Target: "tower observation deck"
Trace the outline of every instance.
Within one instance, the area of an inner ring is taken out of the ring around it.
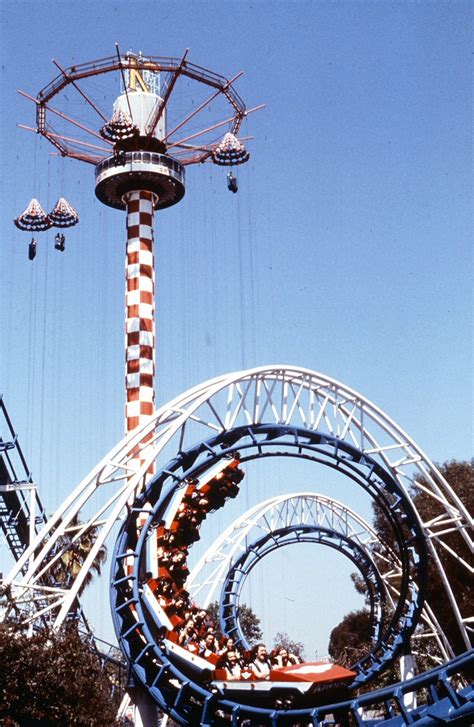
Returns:
[[[181,200],[185,192],[185,171],[183,166],[170,157],[163,154],[146,151],[124,151],[117,155],[113,155],[97,165],[96,170],[96,195],[100,201],[109,206],[123,210],[127,209],[126,194],[137,189],[137,184],[143,189],[153,194],[154,202],[154,209],[162,209],[172,206]]]

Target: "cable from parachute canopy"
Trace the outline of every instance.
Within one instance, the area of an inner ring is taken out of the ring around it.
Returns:
[[[60,471],[61,463],[60,454],[63,450],[63,429],[62,414],[63,408],[62,404],[63,396],[63,356],[64,346],[62,345],[64,328],[65,300],[65,280],[64,271],[61,271],[56,277],[54,290],[55,294],[54,301],[54,311],[58,312],[54,317],[56,326],[54,342],[53,361],[57,362],[57,372],[56,370],[57,381],[55,401],[55,421],[54,442],[55,450],[52,461],[54,462],[54,471],[52,474],[52,482],[54,490],[54,503],[60,502]],[[59,178],[59,189],[63,192],[65,181],[64,176],[65,164],[56,165],[56,177]]]
[[[44,467],[47,456],[45,457],[46,424],[45,407],[46,399],[50,402],[49,389],[51,381],[56,382],[55,371],[52,371],[48,382],[46,378],[46,355],[49,348],[54,337],[50,335],[50,318],[48,311],[50,269],[49,252],[49,245],[45,244],[46,250],[44,264],[44,273],[41,283],[42,300],[41,309],[41,362],[39,368],[39,387],[37,387],[39,398],[39,433],[38,462],[38,475],[39,481],[46,481]],[[50,181],[51,169],[50,164],[51,160],[48,154],[47,163],[46,186],[46,209],[50,208],[50,200],[51,186]],[[40,197],[44,198],[44,188]],[[55,322],[53,322],[53,332],[54,330]]]
[[[35,447],[34,438],[34,431],[37,421],[36,411],[35,380],[37,370],[35,354],[36,350],[36,341],[38,329],[38,265],[30,266],[29,305],[28,328],[28,352],[27,356],[28,362],[26,377],[27,377],[27,394],[26,419],[27,425],[26,452],[33,452]],[[33,193],[40,195],[40,191],[37,187],[38,183],[37,165],[38,163],[38,144],[34,142],[33,165]]]

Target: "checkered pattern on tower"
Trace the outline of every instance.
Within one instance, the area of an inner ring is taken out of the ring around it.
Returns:
[[[130,432],[138,426],[144,423],[154,411],[155,335],[154,312],[154,271],[153,248],[153,193],[145,191],[132,191],[126,195],[127,213],[126,286],[126,431]]]

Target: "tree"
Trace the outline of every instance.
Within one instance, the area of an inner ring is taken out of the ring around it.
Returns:
[[[115,724],[119,695],[112,696],[110,683],[101,666],[100,661],[74,627],[69,627],[56,634],[46,629],[39,630],[30,637],[18,629],[18,624],[5,623],[0,625],[0,723],[8,727],[96,727],[109,727]]]
[[[303,662],[305,657],[304,650],[304,645],[302,642],[298,642],[291,640],[287,633],[283,632],[278,632],[275,637],[274,642],[274,649],[277,650],[280,648],[284,648],[288,653],[297,656]]]
[[[260,620],[249,606],[242,604],[239,607],[239,621],[244,635],[250,646],[255,644],[262,639],[263,634],[260,625]],[[222,634],[219,622],[219,604],[216,600],[208,606],[207,611],[211,619],[214,623],[217,636],[221,638]]]
[[[365,655],[370,649],[372,629],[370,614],[367,610],[363,610],[353,611],[346,615],[342,621],[331,632],[328,648],[328,652],[335,662],[341,666],[348,667],[353,664]]]
[[[369,610],[364,609],[351,612],[345,616],[341,623],[331,631],[328,649],[328,653],[338,665],[349,668],[368,653],[371,647],[372,627]],[[398,669],[396,663],[391,665],[368,684],[361,689],[362,692],[381,689],[400,680]]]

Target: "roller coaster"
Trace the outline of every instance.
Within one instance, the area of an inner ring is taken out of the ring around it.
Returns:
[[[109,587],[116,636],[136,681],[144,687],[155,704],[181,725],[340,725],[471,724],[474,714],[472,616],[460,611],[439,553],[445,551],[472,577],[472,567],[450,548],[448,535],[457,532],[472,552],[472,517],[434,464],[410,437],[382,411],[356,391],[318,372],[291,366],[266,366],[220,376],[185,392],[157,410],[149,421],[126,437],[85,478],[43,526],[2,583],[6,611],[28,601],[24,622],[45,619],[56,629],[62,625],[99,548],[118,526]],[[246,578],[258,562],[275,549],[303,542],[334,548],[352,562],[366,586],[372,629],[370,648],[349,669],[344,678],[321,678],[322,665],[304,664],[292,670],[272,671],[270,680],[228,680],[212,662],[178,643],[185,610],[192,602],[204,610],[218,593],[221,629],[243,649],[248,647],[239,620],[240,595]],[[257,459],[302,459],[320,472],[334,472],[361,491],[383,512],[395,545],[386,543],[362,516],[332,497],[308,491],[275,496],[252,507],[229,526],[188,573],[187,556],[198,543],[203,522],[239,499],[241,489],[252,486],[252,465]],[[376,692],[367,691],[373,679],[404,654],[420,630],[435,643],[437,667]],[[64,548],[71,547],[93,527],[97,537],[80,573],[66,589],[43,586]],[[465,652],[458,655],[426,596],[428,560],[438,571]],[[441,507],[441,515],[428,521],[417,509],[412,495],[421,489]],[[79,511],[93,513],[67,540],[62,537]],[[151,478],[148,473],[153,462],[157,471]]]
[[[324,374],[291,365],[265,366],[223,375],[198,385],[154,411],[155,341],[153,227],[154,212],[178,203],[185,194],[185,167],[206,162],[231,167],[226,179],[230,192],[239,189],[231,168],[247,161],[250,155],[238,134],[246,116],[262,107],[248,108],[232,86],[241,74],[228,79],[182,58],[122,54],[116,43],[116,56],[63,68],[55,61],[59,74],[34,97],[21,91],[36,107],[36,128],[23,127],[46,138],[60,154],[95,166],[97,198],[107,206],[126,211],[126,435],[47,519],[21,454],[24,482],[11,470],[0,471],[6,482],[0,498],[0,522],[16,563],[0,584],[3,618],[12,613],[25,625],[46,624],[57,630],[77,607],[80,590],[105,540],[115,539],[110,578],[110,601],[116,635],[134,682],[151,703],[185,727],[313,727],[320,725],[470,724],[474,718],[472,615],[461,610],[450,582],[449,558],[471,579],[473,565],[461,553],[473,551],[472,516],[436,466],[402,429],[364,396]],[[324,662],[271,666],[260,679],[247,663],[235,678],[215,656],[186,637],[186,621],[192,611],[205,613],[212,600],[218,600],[220,629],[240,653],[251,649],[240,620],[243,587],[258,563],[277,550],[304,543],[337,551],[354,567],[366,595],[370,633],[369,645],[347,668]],[[256,504],[255,470],[259,461],[303,464],[315,472],[309,483],[342,481],[382,516],[387,540],[362,515],[336,498],[317,491],[278,492]],[[75,225],[79,216],[62,197],[48,216],[34,198],[14,222],[19,229],[33,233]],[[422,637],[429,645],[434,667],[417,676],[402,668],[402,681],[377,691],[368,691],[388,667],[409,662],[410,650]],[[252,494],[253,505],[237,517],[206,550],[202,545],[208,520],[218,521],[242,501],[242,490]],[[87,537],[91,546],[80,569],[58,584],[58,564]],[[427,582],[434,568],[451,611],[449,630],[427,595]],[[81,85],[97,78],[112,92],[108,117]],[[195,89],[173,107],[175,86],[185,79]],[[416,503],[419,492],[436,504],[437,515],[428,517]],[[76,120],[68,110],[75,90],[85,104]],[[452,545],[453,533],[465,546],[460,553]],[[9,442],[3,448],[0,466],[8,461]],[[213,118],[193,125],[203,110]],[[64,252],[64,236],[57,235],[56,249]],[[36,255],[36,239],[28,246],[31,261]],[[22,492],[29,489],[33,493],[29,503]],[[52,131],[51,114],[60,126]]]

